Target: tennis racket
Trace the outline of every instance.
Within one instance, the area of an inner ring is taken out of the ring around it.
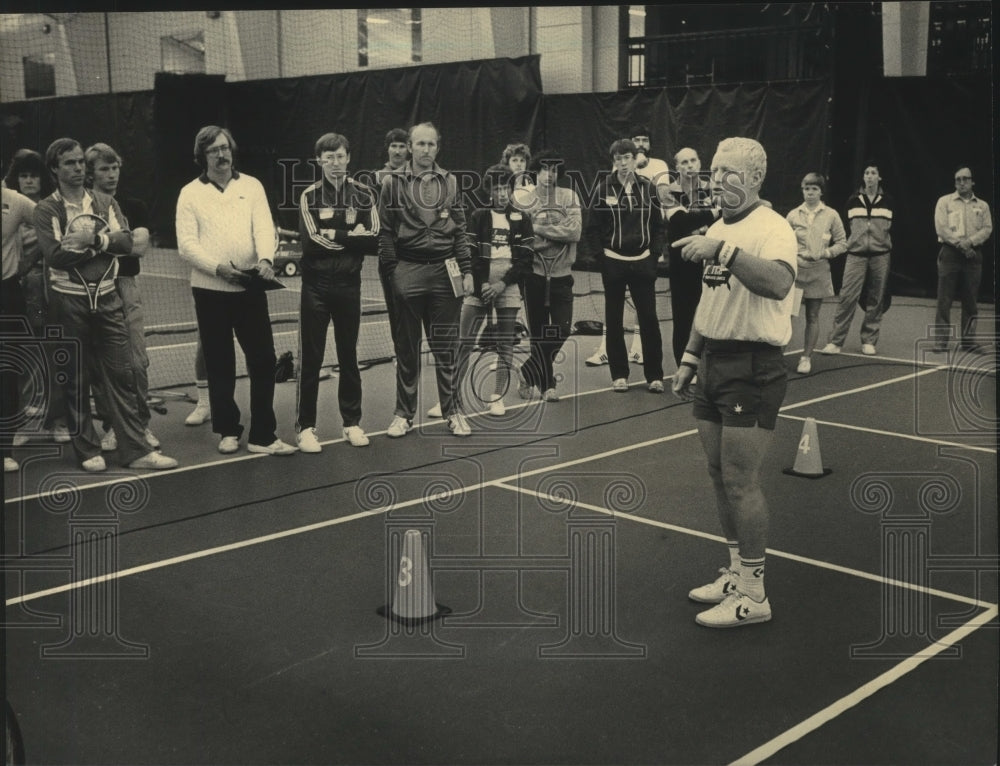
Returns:
[[[536,234],[536,243],[535,252],[542,266],[545,275],[544,304],[546,308],[550,307],[551,277],[552,271],[557,261],[568,252],[568,243],[561,243],[546,239],[542,235]],[[539,223],[557,225],[563,223],[568,216],[566,209],[562,206],[554,205],[546,207],[536,205],[532,214],[532,223],[537,225]]]
[[[116,260],[113,256],[96,252],[92,246],[81,250],[74,247],[65,247],[71,252],[83,252],[92,251],[94,256],[73,268],[87,293],[89,306],[92,313],[96,313],[101,288],[109,278],[114,279]],[[92,241],[97,234],[110,230],[110,225],[105,219],[95,213],[83,213],[69,220],[64,235],[83,233]]]

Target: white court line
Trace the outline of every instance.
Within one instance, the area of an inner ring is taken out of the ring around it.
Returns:
[[[980,614],[936,643],[926,651],[908,658],[889,670],[769,741],[732,762],[732,766],[754,766],[771,757],[787,746],[797,741],[911,672],[928,660],[961,641],[996,618],[998,613],[997,607],[993,606]]]
[[[237,549],[256,545],[341,524],[358,519],[387,513],[393,510],[431,501],[450,493],[439,493],[428,498],[422,497],[394,504],[386,507],[319,522],[192,553],[95,577],[69,583],[42,591],[27,594],[7,600],[7,605],[25,602],[46,596],[74,590],[127,576]],[[600,459],[633,449],[660,443],[690,435],[697,432],[692,430],[681,434],[671,435],[637,445],[625,447],[547,467],[519,473],[485,482],[481,482],[454,490],[464,494],[529,476]],[[262,455],[255,455],[251,457],[270,457]],[[239,459],[248,459],[248,455]]]
[[[928,374],[945,368],[937,367],[931,370],[927,370],[892,380],[886,383],[878,383],[844,391],[782,407],[780,412],[819,402],[859,393],[891,383],[901,382],[913,377]],[[122,482],[138,480],[147,480],[157,477],[167,477],[181,473],[217,466],[225,463],[246,459],[251,456],[237,457],[184,466],[164,472],[155,472],[137,476],[132,479],[123,478],[116,480]],[[593,459],[654,445],[673,438],[697,434],[697,429],[692,429],[679,434],[623,447],[608,453],[600,453]],[[17,496],[3,500],[5,504],[37,499],[47,493],[37,493],[31,495]],[[609,391],[610,387],[569,394],[564,398],[569,399]],[[82,484],[75,487],[76,491],[105,486],[113,482],[97,482],[90,484]],[[534,400],[523,404],[513,405],[507,409],[530,406],[538,406],[541,402]],[[385,435],[383,431],[369,432],[369,436]],[[340,439],[328,443],[344,441]],[[423,421],[417,425],[426,425]],[[255,455],[252,457],[267,457]]]
[[[917,592],[926,595],[938,597],[985,609],[998,608],[996,604],[933,588],[917,585],[904,581],[790,553],[767,547],[766,552],[769,556],[786,559],[809,566],[824,569],[881,584]],[[493,486],[542,499],[558,504],[570,504],[579,508],[687,535],[724,543],[725,537],[709,533],[587,503],[577,500],[570,500],[546,493],[542,493],[505,482],[493,484]],[[548,470],[558,470],[558,466]]]
[[[818,425],[824,425],[836,428],[861,432],[938,445],[996,454],[998,449],[942,440],[908,434],[846,424],[832,421],[817,420],[813,418]],[[782,413],[778,417],[805,422],[808,418],[802,416],[787,415]]]

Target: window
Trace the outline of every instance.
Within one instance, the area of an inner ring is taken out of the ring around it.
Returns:
[[[55,77],[55,53],[50,53],[25,56],[23,60],[25,93],[25,98],[33,98],[56,96]]]
[[[389,67],[420,63],[422,59],[421,24],[421,9],[374,8],[358,10],[358,67]]]
[[[176,73],[206,73],[204,33],[202,29],[196,32],[175,34],[161,37],[161,71]]]

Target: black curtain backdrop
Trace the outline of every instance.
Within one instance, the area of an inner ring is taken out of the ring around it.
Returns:
[[[729,136],[746,136],[759,140],[768,152],[768,171],[762,194],[782,215],[802,201],[798,186],[803,174],[812,170],[826,172],[830,154],[830,86],[825,81],[768,85],[647,89],[627,92],[546,96],[543,104],[546,143],[564,153],[567,161],[566,176],[584,179],[577,187],[586,208],[588,192],[595,187],[591,180],[611,169],[610,146],[615,139],[631,136],[634,124],[645,123],[651,131],[651,153],[674,167],[673,155],[681,148],[690,147],[697,151],[707,171],[719,140]],[[587,260],[595,255],[584,251],[579,256]]]
[[[897,198],[891,288],[893,294],[936,295],[936,244],[932,214],[937,198],[953,189],[953,172],[960,163],[971,166],[977,179],[976,192],[995,212],[993,90],[990,79],[850,77],[840,70],[835,87],[828,81],[634,90],[625,92],[542,96],[538,55],[335,75],[227,83],[223,76],[158,74],[154,91],[69,97],[0,104],[3,166],[20,146],[44,151],[52,140],[68,134],[86,146],[100,140],[114,145],[124,156],[122,188],[150,202],[153,229],[164,244],[172,244],[174,207],[179,189],[199,172],[192,161],[193,138],[199,126],[214,123],[230,127],[240,147],[238,166],[263,181],[280,224],[294,229],[297,192],[316,177],[309,162],[316,137],[331,130],[350,138],[353,172],[376,169],[384,163],[383,135],[390,129],[430,119],[443,134],[439,160],[446,169],[479,172],[497,161],[505,144],[522,139],[534,148],[550,145],[568,159],[564,181],[575,185],[585,203],[599,176],[610,169],[609,145],[641,122],[652,130],[652,154],[669,162],[680,147],[695,147],[707,169],[719,139],[733,135],[754,136],[768,150],[769,168],[762,194],[783,214],[800,202],[799,182],[805,173],[816,169],[828,175],[826,202],[841,211],[848,195],[858,187],[865,162],[878,160],[888,190]],[[995,236],[987,242],[981,300],[994,300]],[[834,262],[834,280],[838,286],[843,259]]]

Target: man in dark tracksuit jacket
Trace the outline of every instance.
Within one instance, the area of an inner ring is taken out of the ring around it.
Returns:
[[[592,210],[587,229],[587,236],[592,252],[597,252],[605,291],[605,317],[608,361],[614,390],[620,392],[628,391],[629,365],[623,333],[623,313],[626,287],[631,294],[639,324],[644,358],[643,367],[648,389],[655,393],[663,393],[662,341],[655,300],[656,263],[666,245],[661,203],[651,182],[634,172],[636,148],[630,139],[613,142],[610,151],[616,170],[606,181],[600,197]]]
[[[473,289],[465,215],[455,177],[435,163],[441,136],[432,123],[422,123],[411,127],[409,135],[410,161],[403,170],[383,177],[379,198],[379,215],[381,222],[378,247],[380,262],[391,281],[396,311],[397,396],[394,417],[387,430],[388,437],[397,438],[409,433],[416,408],[420,367],[421,331],[425,333],[435,359],[439,401],[453,434],[468,436],[469,428],[454,396],[454,373],[457,356],[459,319],[462,300]],[[461,290],[455,294],[446,262],[451,259],[461,278]]]
[[[301,451],[308,453],[322,451],[316,433],[319,374],[324,356],[328,326],[332,320],[339,368],[338,403],[344,427],[343,437],[354,446],[364,446],[369,442],[360,426],[362,411],[362,386],[357,354],[361,314],[361,273],[364,257],[376,254],[379,221],[374,189],[346,176],[350,155],[348,139],[335,133],[327,133],[317,141],[314,154],[322,170],[322,178],[304,191],[300,198],[299,223],[303,253],[299,342],[301,367],[297,386],[297,420],[298,442]]]

